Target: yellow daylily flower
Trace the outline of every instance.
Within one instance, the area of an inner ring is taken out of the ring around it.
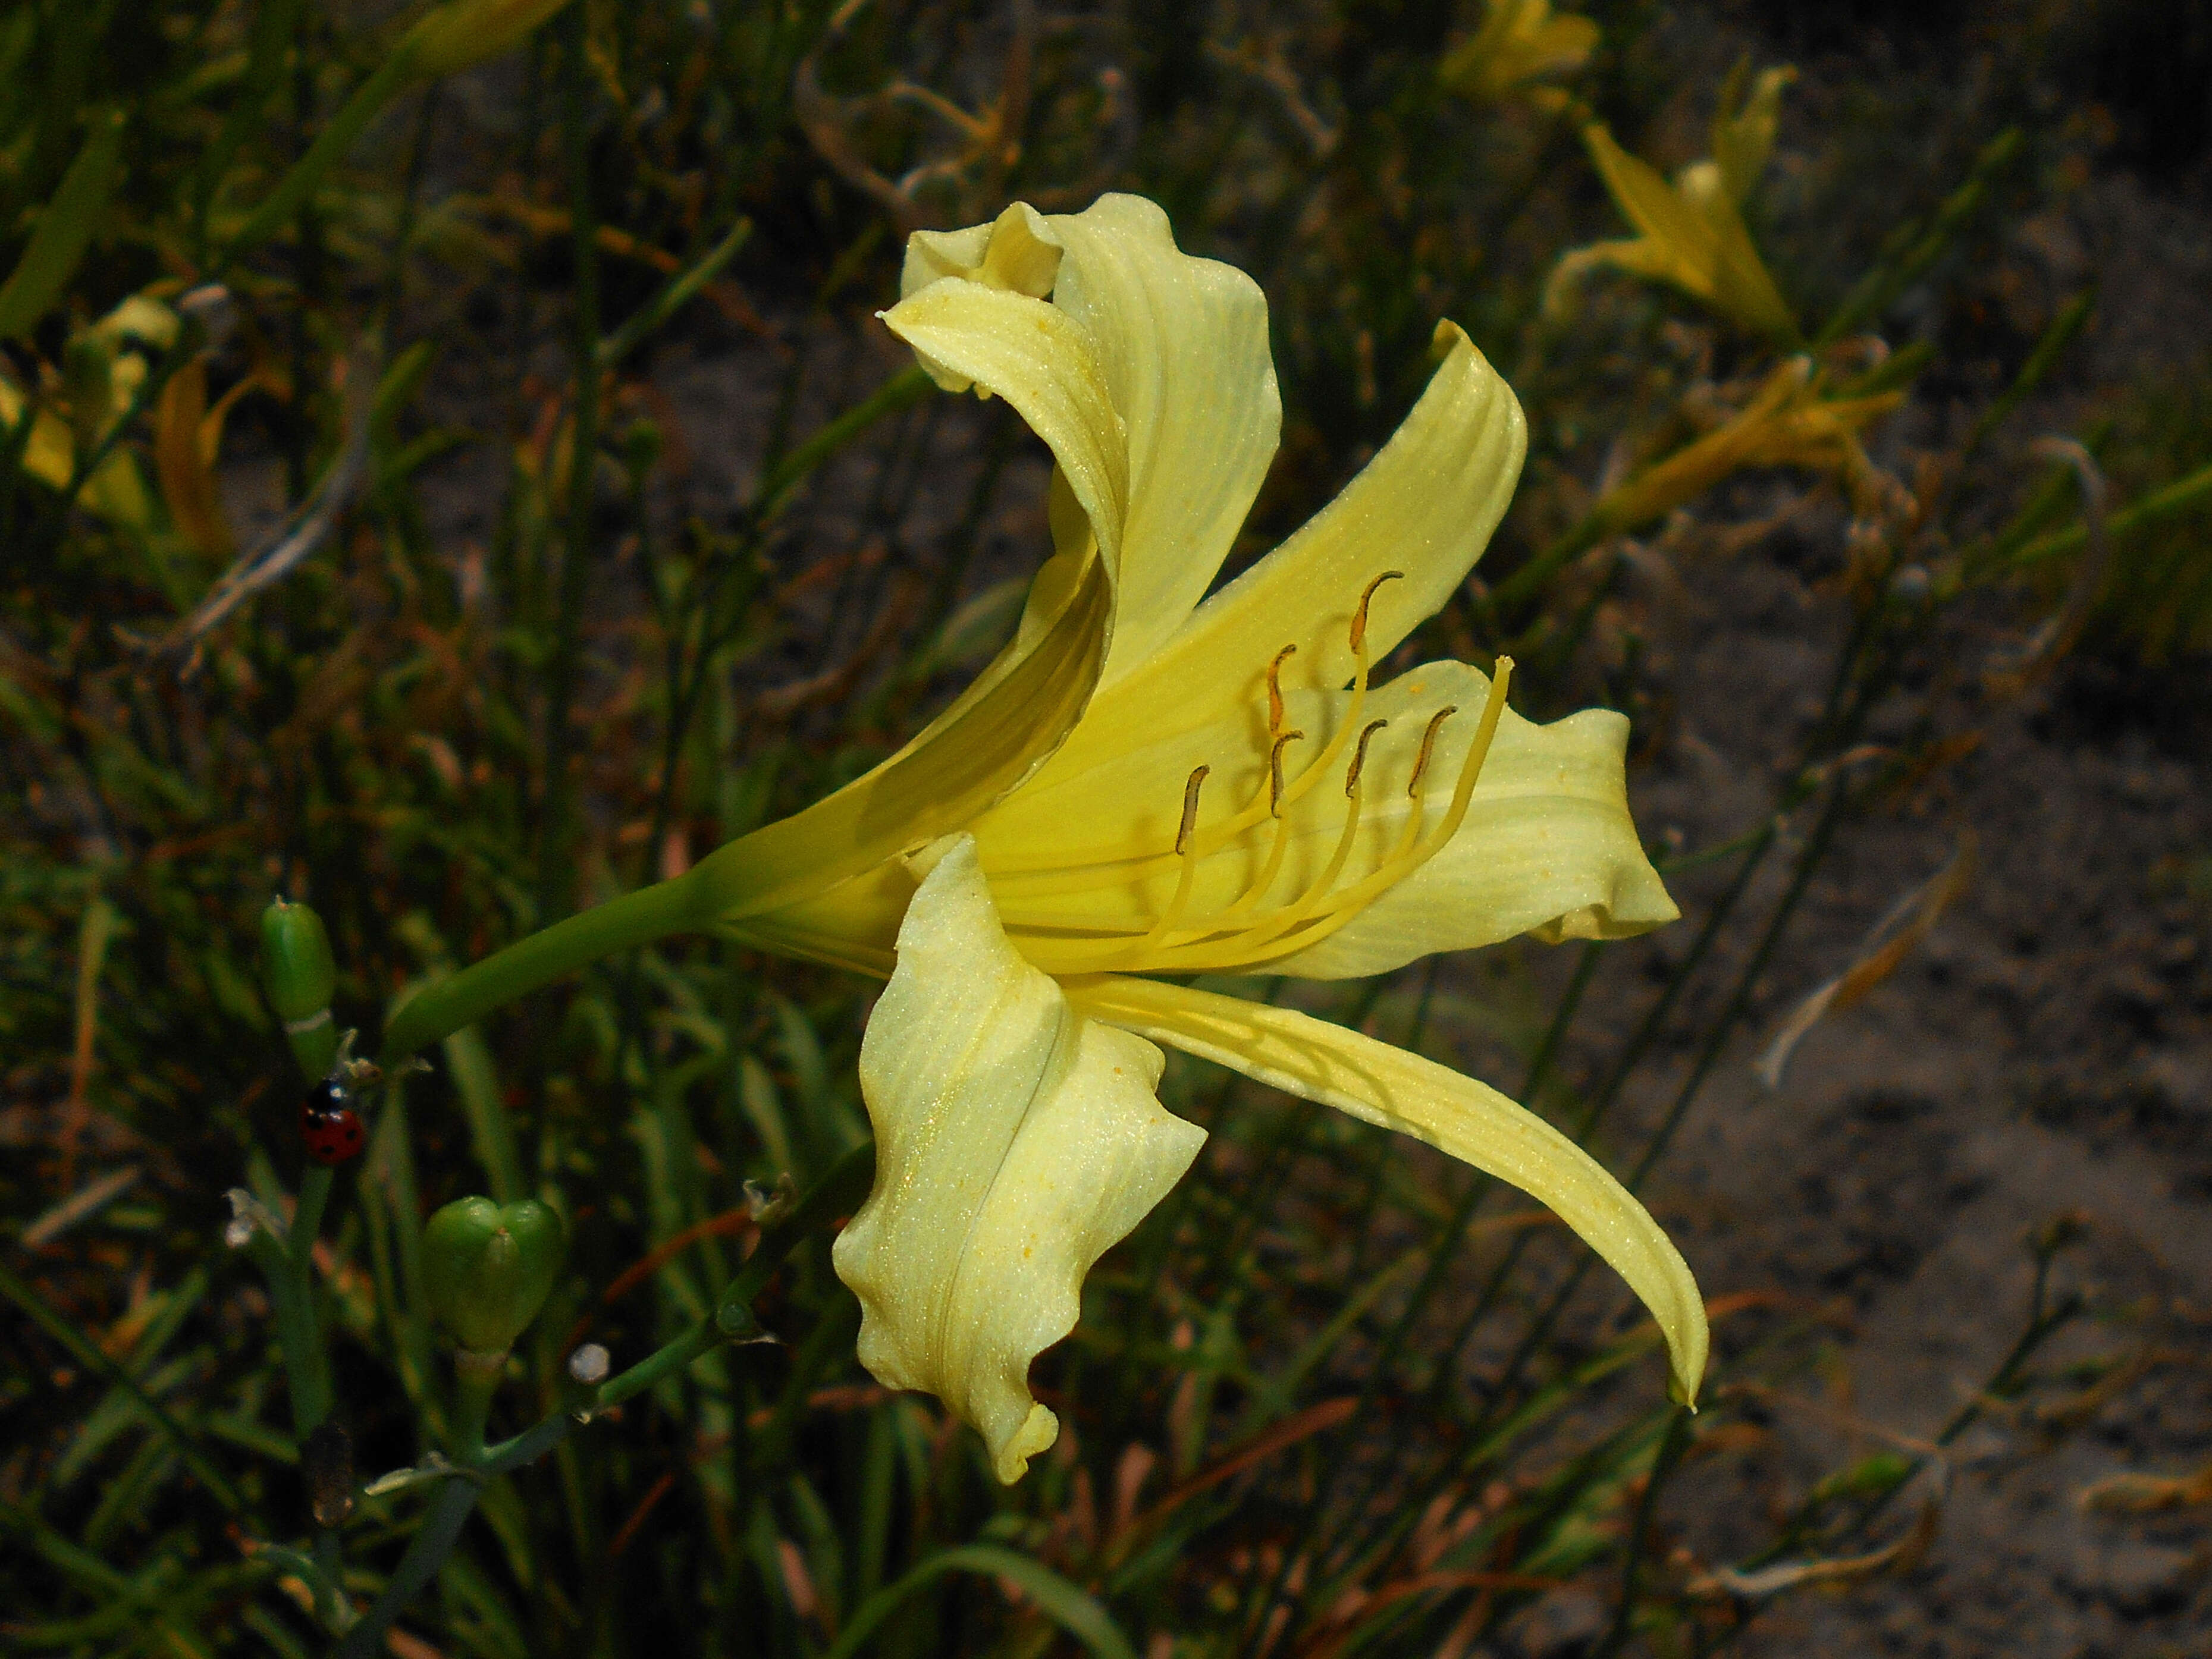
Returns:
[[[1269,465],[1280,426],[1263,296],[1241,272],[1181,253],[1156,205],[1110,195],[1081,215],[1046,216],[1018,204],[992,225],[911,239],[900,301],[884,318],[945,387],[1006,398],[1054,451],[1053,540],[1012,644],[959,699],[896,756],[814,807],[720,850],[693,872],[727,932],[769,949],[888,976],[862,1047],[861,1082],[878,1144],[876,1189],[836,1244],[836,1268],[862,1300],[861,1360],[888,1385],[929,1390],[986,1435],[1000,1478],[1012,1481],[1057,1432],[1025,1382],[1030,1359],[1073,1327],[1083,1275],[1184,1173],[1204,1138],[1154,1098],[1164,1043],[1426,1141],[1543,1199],[1620,1271],[1666,1331],[1680,1390],[1693,1394],[1706,1349],[1703,1306],[1683,1260],[1632,1196],[1562,1135],[1480,1082],[1320,1020],[1145,977],[1247,971],[1339,978],[1515,935],[1616,937],[1672,920],[1677,911],[1642,852],[1624,796],[1622,717],[1593,711],[1539,727],[1506,708],[1503,685],[1459,663],[1432,663],[1370,687],[1369,669],[1459,586],[1509,501],[1526,442],[1518,403],[1462,331],[1439,326],[1440,367],[1402,428],[1330,507],[1244,575],[1206,597]]]
[[[1557,110],[1566,106],[1566,95],[1557,88],[1534,84],[1547,79],[1573,75],[1583,67],[1601,38],[1598,24],[1585,16],[1553,14],[1549,0],[1489,0],[1484,22],[1472,35],[1438,63],[1438,79],[1446,88],[1476,101],[1498,102],[1523,94],[1541,107]]]
[[[1053,451],[1052,555],[1035,578],[1012,643],[919,736],[866,775],[797,814],[728,844],[682,876],[557,924],[418,996],[386,1027],[392,1062],[534,984],[617,947],[702,925],[774,951],[887,978],[866,1025],[859,1070],[877,1141],[874,1190],[835,1244],[836,1268],[861,1300],[860,1359],[886,1385],[929,1390],[985,1436],[998,1476],[1011,1483],[1058,1431],[1026,1382],[1033,1357],[1074,1327],[1084,1275],[1183,1176],[1204,1138],[1156,1099],[1165,1044],[1423,1141],[1522,1188],[1553,1209],[1618,1270],[1659,1322],[1681,1396],[1693,1398],[1707,1352],[1705,1312],[1688,1267],[1638,1202],[1568,1138],[1483,1083],[1311,1015],[1193,989],[1161,977],[1255,972],[1331,980],[1516,936],[1607,938],[1645,931],[1678,913],[1642,851],[1625,798],[1625,718],[1592,710],[1540,727],[1506,707],[1505,676],[1434,662],[1372,687],[1369,673],[1460,586],[1510,500],[1526,444],[1515,397],[1457,326],[1440,324],[1434,377],[1401,428],[1330,506],[1267,557],[1208,596],[1275,452],[1281,420],[1262,294],[1242,272],[1180,252],[1157,205],[1109,195],[1080,215],[1048,216],[1017,204],[994,224],[911,238],[898,302],[883,318],[945,387],[1006,399]]]
[[[1741,470],[1790,466],[1838,477],[1856,500],[1867,493],[1875,472],[1859,441],[1858,433],[1871,421],[1896,407],[1903,400],[1903,391],[1843,397],[1826,396],[1810,358],[1801,355],[1787,360],[1771,372],[1743,409],[1720,426],[1607,493],[1594,512],[1606,534],[1626,531],[1657,518]]]
[[[1772,148],[1782,92],[1796,72],[1783,66],[1761,73],[1739,108],[1734,94],[1740,75],[1724,89],[1712,129],[1712,155],[1683,168],[1671,185],[1652,167],[1622,150],[1601,123],[1585,128],[1584,139],[1616,204],[1639,233],[1634,239],[1597,244],[1565,255],[1547,285],[1547,308],[1556,313],[1565,308],[1574,286],[1591,269],[1608,265],[1675,287],[1754,333],[1789,342],[1797,337],[1796,322],[1750,239],[1741,209]]]

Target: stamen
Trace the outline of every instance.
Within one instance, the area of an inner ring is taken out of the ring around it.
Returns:
[[[1394,569],[1382,573],[1373,579],[1363,593],[1355,611],[1351,628],[1350,641],[1355,655],[1364,658],[1370,605],[1376,590],[1389,580],[1403,578],[1404,572]]]
[[[1271,748],[1269,759],[1270,772],[1270,815],[1279,820],[1283,816],[1282,811],[1285,784],[1282,758],[1284,749],[1291,742],[1303,740],[1304,736],[1303,730],[1293,730],[1277,736]]]
[[[1195,827],[1201,787],[1210,771],[1210,766],[1202,765],[1193,770],[1187,781],[1180,826],[1174,849],[1179,857],[1188,854],[1193,833]]]
[[[1456,832],[1466,814],[1473,792],[1507,705],[1507,689],[1515,664],[1511,658],[1501,656],[1496,661],[1491,684],[1475,736],[1464,759],[1451,804],[1439,829],[1436,845],[1439,847]]]
[[[1181,864],[1175,892],[1166,910],[1134,948],[1139,952],[1158,946],[1180,923],[1192,892],[1197,863],[1194,833],[1201,788],[1211,769],[1203,764],[1194,770],[1187,780],[1182,820],[1175,847]]]
[[[1375,733],[1388,726],[1388,719],[1378,719],[1368,724],[1359,735],[1354,758],[1347,772],[1344,792],[1347,799],[1356,799],[1369,742]]]
[[[1271,736],[1282,732],[1285,705],[1278,682],[1281,663],[1297,651],[1295,643],[1284,645],[1272,661],[1267,676],[1269,706],[1268,728]]]
[[[1425,730],[1417,758],[1407,787],[1407,798],[1419,800],[1422,779],[1431,758],[1434,743],[1440,727],[1448,717],[1458,711],[1456,705],[1445,705],[1431,718]]]

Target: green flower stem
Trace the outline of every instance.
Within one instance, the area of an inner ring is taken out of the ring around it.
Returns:
[[[428,1514],[381,1595],[346,1635],[338,1650],[338,1659],[370,1659],[382,1649],[385,1635],[399,1614],[431,1583],[450,1553],[477,1500],[480,1488],[475,1480],[454,1477],[441,1485]]]
[[[402,1007],[388,1025],[379,1063],[388,1075],[416,1050],[473,1023],[486,1014],[601,957],[683,931],[702,929],[712,916],[696,869],[686,875],[633,892],[532,935],[459,972],[427,986]]]
[[[477,1468],[485,1458],[484,1432],[490,1407],[507,1365],[507,1350],[488,1353],[460,1349],[455,1353],[456,1402],[450,1438],[452,1453],[456,1462],[465,1468]]]
[[[312,1163],[302,1179],[295,1220],[287,1247],[286,1291],[278,1298],[280,1329],[295,1426],[302,1440],[330,1415],[333,1397],[329,1367],[314,1303],[313,1251],[335,1178],[333,1167]],[[289,1329],[282,1305],[287,1299],[290,1302]]]

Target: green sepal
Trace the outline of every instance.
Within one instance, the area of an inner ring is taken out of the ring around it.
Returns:
[[[557,1214],[542,1202],[526,1199],[502,1207],[481,1196],[455,1200],[435,1213],[425,1227],[422,1246],[425,1285],[432,1310],[467,1351],[494,1355],[507,1350],[540,1310],[559,1275],[565,1251],[565,1231]]]

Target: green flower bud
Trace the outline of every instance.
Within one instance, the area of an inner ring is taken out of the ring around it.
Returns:
[[[264,985],[270,1004],[284,1024],[287,1038],[303,1071],[313,1080],[325,1076],[336,1061],[339,1038],[328,1009],[335,984],[335,967],[328,936],[319,917],[308,905],[277,899],[268,907],[262,917]]]
[[[329,1006],[335,985],[335,966],[326,931],[318,914],[306,904],[291,904],[279,899],[268,906],[262,917],[264,987],[273,1008],[288,1022],[308,1017]]]
[[[504,1353],[536,1316],[554,1286],[565,1251],[564,1229],[557,1214],[541,1202],[527,1199],[501,1208],[486,1197],[459,1199],[439,1210],[428,1221],[422,1238],[425,1283],[432,1310],[466,1350],[488,1355]]]

